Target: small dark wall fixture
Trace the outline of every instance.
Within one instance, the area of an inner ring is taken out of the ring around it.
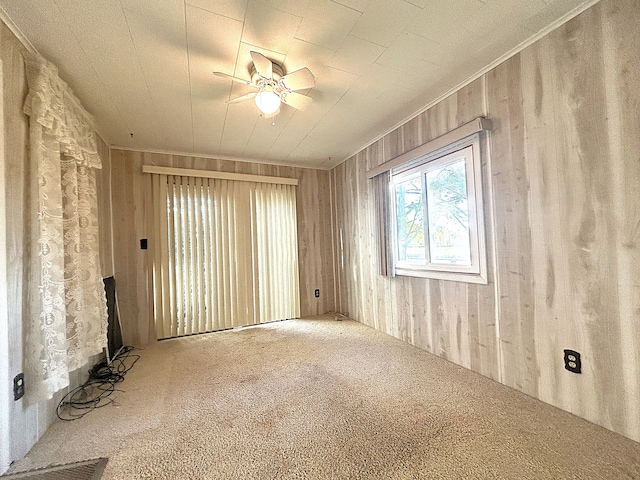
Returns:
[[[564,357],[565,369],[571,372],[581,374],[581,363],[580,354],[576,351],[565,349],[564,352]]]
[[[23,397],[25,392],[24,379],[24,374],[20,373],[15,376],[13,381],[14,387],[14,401],[18,400]]]

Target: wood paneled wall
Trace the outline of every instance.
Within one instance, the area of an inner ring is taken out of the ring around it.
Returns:
[[[122,150],[111,150],[114,224],[115,274],[125,342],[134,345],[146,343],[154,338],[154,329],[150,321],[150,308],[148,297],[147,251],[140,250],[139,240],[147,237],[148,199],[145,194],[146,178],[142,171],[142,165],[154,165],[294,178],[299,180],[297,191],[297,208],[301,309],[301,315],[305,316],[325,313],[334,309],[333,263],[331,237],[331,202],[329,172],[318,170],[164,154],[145,153]],[[320,289],[320,299],[314,296],[314,289]]]
[[[336,272],[339,309],[357,320],[640,442],[640,165],[640,3],[635,0],[604,0],[334,169],[330,175],[335,194],[335,231],[339,262]],[[387,278],[377,274],[372,188],[364,172],[480,115],[488,116],[494,124],[483,149],[483,176],[489,268],[488,286],[405,277]],[[583,370],[580,376],[564,370],[563,351],[566,347],[582,354]]]
[[[9,350],[0,354],[7,355],[8,371],[0,373],[7,376],[7,384],[13,386],[12,378],[22,371],[23,331],[22,319],[25,294],[23,260],[26,240],[24,236],[26,203],[28,124],[27,117],[23,114],[22,109],[27,90],[23,58],[24,48],[7,27],[0,21],[0,53],[2,57],[3,96],[2,101],[2,112],[4,116],[4,158],[5,186],[6,226],[1,233],[6,236],[6,272],[0,272],[6,274],[7,294],[7,331],[0,334],[7,335]],[[7,410],[0,411],[8,425],[10,442],[8,446],[3,445],[3,462],[14,460],[24,455],[42,433],[38,428],[38,409],[25,406],[22,402],[14,402],[10,390],[0,392]]]
[[[113,276],[113,256],[112,233],[111,186],[111,167],[110,150],[107,144],[98,136],[98,149],[102,162],[102,169],[96,171],[96,178],[98,201],[98,207],[100,254],[100,266],[103,277]]]

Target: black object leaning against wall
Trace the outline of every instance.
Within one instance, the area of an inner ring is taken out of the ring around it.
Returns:
[[[117,302],[115,278],[112,275],[103,279],[107,302],[108,318],[107,341],[108,339],[107,352],[107,362],[110,364],[113,359],[117,357],[124,345],[123,342]]]

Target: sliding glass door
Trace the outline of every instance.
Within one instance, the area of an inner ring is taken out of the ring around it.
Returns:
[[[201,177],[153,174],[152,179],[153,213],[151,223],[153,234],[151,238],[153,313],[158,338],[168,338],[299,317],[299,297],[295,185]]]

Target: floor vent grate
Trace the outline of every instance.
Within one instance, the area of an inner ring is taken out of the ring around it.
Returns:
[[[58,465],[34,470],[12,474],[0,476],[1,480],[15,480],[19,479],[32,480],[99,480],[101,477],[108,460],[107,458],[100,458],[63,465]]]

